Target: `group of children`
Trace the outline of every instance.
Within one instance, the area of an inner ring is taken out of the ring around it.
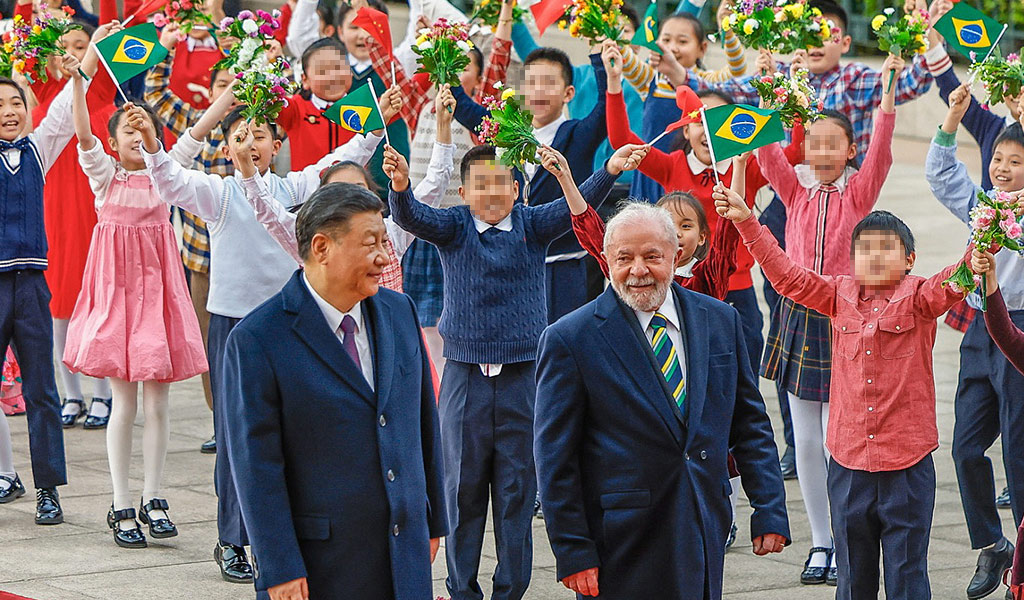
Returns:
[[[141,548],[153,539],[178,535],[160,486],[169,436],[168,385],[203,373],[207,402],[214,414],[214,436],[202,449],[217,453],[218,538],[214,553],[225,581],[252,582],[246,531],[234,489],[230,454],[218,440],[225,424],[217,398],[225,393],[221,361],[227,336],[240,319],[280,289],[299,263],[292,211],[325,182],[351,182],[388,197],[389,264],[381,283],[413,297],[440,381],[439,396],[449,527],[446,583],[453,598],[480,598],[478,573],[489,506],[498,545],[493,597],[522,598],[530,583],[537,483],[533,460],[534,358],[543,328],[594,298],[605,284],[604,218],[627,195],[655,203],[672,215],[682,251],[675,282],[733,305],[741,316],[751,365],[778,384],[812,537],[800,582],[837,585],[839,598],[876,598],[882,554],[887,598],[929,598],[927,552],[936,485],[931,453],[938,447],[931,356],[937,318],[963,299],[940,284],[953,267],[927,280],[910,274],[915,258],[913,235],[899,217],[873,209],[891,166],[896,106],[927,92],[934,77],[950,107],[927,156],[927,179],[937,199],[966,224],[978,189],[1024,190],[1024,131],[981,108],[953,73],[939,36],[931,31],[931,50],[909,63],[890,55],[880,70],[840,60],[851,44],[846,12],[832,0],[813,0],[838,34],[822,47],[798,51],[789,65],[762,51],[755,70],[809,71],[809,81],[824,106],[823,119],[793,127],[789,141],[715,163],[699,121],[653,145],[647,143],[680,117],[675,88],[689,85],[708,108],[737,103],[759,104],[736,36],[724,34],[729,64],[716,71],[703,67],[707,36],[689,1],[661,23],[658,53],[643,61],[635,48],[604,41],[581,66],[557,48],[538,47],[523,24],[513,24],[513,2],[503,2],[488,58],[474,48],[458,85],[437,88],[411,73],[408,38],[391,51],[352,22],[362,4],[387,12],[377,0],[330,5],[299,0],[285,10],[290,19],[283,47],[296,57],[301,87],[274,123],[248,122],[234,96],[231,73],[209,69],[221,53],[208,31],[180,36],[172,24],[161,33],[169,57],[145,75],[138,100],[115,106],[115,90],[82,30],[67,34],[68,55],[50,64],[51,82],[31,85],[0,78],[0,197],[5,226],[0,236],[0,348],[14,348],[28,417],[38,524],[63,522],[57,487],[66,483],[62,426],[105,427],[113,496],[106,520],[119,547]],[[1024,460],[1012,452],[1024,414],[1011,400],[1021,385],[1018,327],[1024,326],[1024,258],[1006,251],[993,255],[976,251],[963,256],[989,283],[989,311],[973,313],[962,344],[953,451],[972,546],[982,550],[967,596],[978,599],[995,591],[1014,553],[996,514],[992,468],[984,453],[1000,434],[1016,523],[1024,512]],[[475,131],[489,111],[480,104],[506,81],[513,48],[524,63],[524,97],[541,147],[537,163],[518,170],[499,167],[495,148],[476,144]],[[372,80],[387,130],[358,136],[322,115],[333,102]],[[956,158],[955,132],[962,120],[980,144],[986,172],[980,189]],[[14,467],[7,419],[0,414],[0,504],[26,493]],[[144,481],[137,511],[130,488],[129,467],[139,384],[142,388]],[[782,300],[772,303],[767,345],[751,272],[756,262]],[[750,208],[766,185],[786,223],[758,224]],[[443,2],[416,2],[410,19],[419,25],[456,10]],[[116,9],[103,1],[92,42],[121,30]],[[287,139],[291,171],[279,177],[271,165]],[[96,377],[95,401],[87,408],[77,376]],[[58,401],[52,356],[56,344],[65,400]],[[181,253],[169,217],[172,206],[181,213]],[[932,22],[951,7],[950,0],[933,0]],[[636,30],[637,15],[626,9],[622,27]]]

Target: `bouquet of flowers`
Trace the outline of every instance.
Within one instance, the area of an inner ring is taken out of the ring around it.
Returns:
[[[808,71],[800,70],[793,79],[777,72],[772,75],[765,75],[751,79],[751,84],[757,91],[765,106],[778,112],[783,123],[788,128],[792,128],[797,121],[806,125],[819,118],[822,107],[821,101],[816,98],[814,91],[808,83]]]
[[[420,35],[411,49],[418,55],[419,68],[415,73],[427,73],[431,82],[438,86],[446,83],[455,86],[460,85],[459,76],[470,63],[469,50],[473,48],[473,44],[469,39],[468,26],[464,23],[452,22],[440,17],[431,28],[420,29]]]
[[[298,92],[299,85],[284,74],[291,67],[283,57],[273,62],[269,62],[264,54],[246,69],[234,75],[237,81],[233,89],[235,97],[245,105],[243,116],[249,121],[257,123],[274,122],[283,108],[288,104],[288,97]]]
[[[733,31],[745,46],[758,49],[764,48],[774,52],[787,54],[808,47],[819,47],[832,38],[834,25],[825,19],[819,9],[807,7],[806,0],[738,0],[732,14],[722,20],[721,27],[724,31]]]
[[[272,38],[281,25],[279,21],[280,13],[275,10],[273,14],[260,10],[254,12],[247,10],[243,10],[238,13],[237,18],[227,17],[221,21],[217,33],[222,37],[230,37],[240,41],[232,46],[225,57],[215,64],[212,68],[218,70],[230,69],[233,73],[239,73],[249,68],[266,49],[266,42]]]
[[[499,98],[490,97],[485,100],[485,105],[491,112],[491,117],[485,117],[478,128],[479,138],[484,142],[495,146],[501,164],[510,167],[522,168],[525,162],[540,164],[537,158],[539,143],[533,132],[533,116],[530,111],[521,107],[514,88],[504,89]],[[501,89],[500,81],[494,87]]]
[[[573,37],[586,39],[593,43],[606,39],[619,42],[622,31],[620,26],[621,18],[621,12],[620,8],[623,4],[623,0],[574,0],[567,11],[568,19],[568,31]]]
[[[971,239],[977,249],[988,252],[996,245],[1024,255],[1024,228],[1017,213],[1019,205],[1012,195],[994,190],[988,193],[978,192],[978,203],[970,212],[972,234]],[[987,306],[984,278],[977,278],[966,264],[961,264],[943,284],[948,285],[955,291],[966,295],[978,285],[980,280],[983,311]]]
[[[876,15],[871,22],[871,26],[878,38],[879,47],[881,51],[901,56],[905,59],[910,59],[916,54],[923,54],[928,48],[928,43],[925,37],[928,28],[929,18],[928,12],[922,9],[916,10],[911,13],[905,14],[898,19],[894,18],[895,9],[890,7],[883,10],[883,14]]]
[[[66,52],[61,41],[62,36],[71,31],[82,27],[72,21],[71,17],[76,12],[66,5],[58,15],[52,15],[48,12],[43,12],[30,23],[25,21],[19,14],[13,18],[13,27],[0,38],[3,42],[3,53],[7,55],[12,70],[25,76],[30,83],[38,81],[47,81],[46,65],[53,55],[63,56]]]
[[[1019,55],[1015,53],[1010,54],[1004,59],[994,54],[982,61],[973,63],[970,69],[974,76],[981,81],[988,96],[988,104],[993,105],[1002,102],[1007,96],[1014,97],[1020,95],[1024,81],[1024,66]]]
[[[470,18],[475,21],[483,25],[489,26],[492,31],[496,29],[503,0],[477,0],[473,7],[473,11]],[[522,22],[523,17],[527,11],[516,6],[512,7],[512,17],[514,22]]]
[[[161,28],[172,22],[179,24],[182,34],[187,34],[197,26],[212,27],[213,22],[210,16],[202,10],[203,0],[173,0],[164,6],[163,11],[155,14],[153,20],[155,26]]]
[[[0,77],[5,77],[10,78],[13,73],[13,67],[10,56],[5,50],[4,52],[0,52]],[[0,41],[7,42],[5,40],[0,39]]]

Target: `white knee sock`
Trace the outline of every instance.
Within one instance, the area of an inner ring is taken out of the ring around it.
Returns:
[[[0,474],[13,479],[16,475],[13,459],[13,451],[10,430],[6,415],[0,410]],[[11,486],[6,481],[0,480],[0,490],[6,489]]]
[[[108,399],[112,397],[110,381],[106,378],[93,380],[93,397],[96,398]]]
[[[145,420],[143,435],[144,481],[143,499],[144,503],[159,497],[162,477],[168,447],[170,430],[168,404],[169,384],[148,381],[143,384],[143,396]],[[155,510],[150,513],[154,519],[167,518],[163,510]]]
[[[129,486],[129,468],[131,460],[133,426],[137,411],[137,383],[116,379],[111,379],[113,398],[112,410],[106,433],[107,450],[113,490],[113,503],[115,511],[130,508],[133,504]],[[123,522],[121,528],[126,530],[133,525],[129,522]]]
[[[824,447],[825,429],[827,422],[827,404],[821,402],[804,400],[790,393],[789,396],[795,441],[796,464],[800,488],[811,528],[812,546],[832,548],[832,541],[827,484],[827,455]],[[827,556],[822,553],[815,553],[809,566],[827,567]]]
[[[736,521],[736,510],[738,498],[740,490],[741,480],[740,476],[737,476],[729,479],[732,490],[730,497],[730,501],[734,524]]]
[[[63,360],[66,344],[69,319],[53,319],[53,337],[56,368],[60,377],[63,389],[63,398],[82,400],[83,396],[81,388],[81,378],[79,374],[73,373],[64,365]],[[80,407],[76,404],[70,404],[64,409],[64,414],[76,414]]]

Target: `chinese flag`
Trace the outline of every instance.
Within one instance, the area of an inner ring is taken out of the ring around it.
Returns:
[[[357,16],[352,20],[352,24],[362,28],[368,32],[387,52],[392,57],[393,47],[388,17],[385,13],[366,6],[363,6],[358,9]]]
[[[703,106],[702,101],[688,85],[683,85],[676,88],[676,103],[682,114],[679,120],[669,125],[666,129],[667,133],[673,131],[687,124],[701,121],[700,110]]]
[[[148,15],[164,8],[168,4],[168,0],[149,0],[142,3],[137,10],[132,13],[132,17],[140,19],[147,17]]]
[[[554,23],[564,15],[568,7],[572,4],[572,0],[543,0],[530,6],[536,24],[541,35],[543,34],[547,27]]]

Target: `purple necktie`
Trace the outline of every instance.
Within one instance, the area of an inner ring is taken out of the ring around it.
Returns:
[[[356,323],[354,319],[351,315],[346,315],[343,319],[340,328],[344,334],[342,342],[344,349],[353,361],[356,367],[361,370],[361,364],[355,340]]]

